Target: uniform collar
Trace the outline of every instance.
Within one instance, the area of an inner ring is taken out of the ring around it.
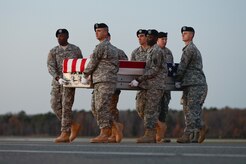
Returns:
[[[194,41],[190,41],[189,44],[188,44],[182,49],[183,51],[189,46],[194,43],[192,42]]]
[[[153,49],[159,48],[157,47],[160,47],[156,44],[155,44],[146,51],[149,53],[153,51]]]

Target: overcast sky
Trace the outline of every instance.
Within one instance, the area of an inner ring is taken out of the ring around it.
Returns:
[[[193,26],[196,31],[194,42],[200,50],[203,57],[204,71],[206,75],[209,89],[208,95],[204,106],[221,108],[226,106],[240,108],[246,108],[246,73],[245,68],[246,56],[245,52],[246,46],[246,12],[245,8],[246,4],[246,0],[168,0],[140,0],[129,0],[119,1],[115,0],[99,1],[87,0],[83,1],[79,0],[53,0],[55,1],[45,0],[40,1],[32,0],[0,0],[0,18],[1,22],[0,31],[0,48],[1,52],[0,69],[0,74],[1,78],[0,85],[0,115],[9,112],[16,113],[22,110],[29,114],[44,113],[51,111],[50,104],[51,77],[48,73],[46,63],[49,50],[58,44],[54,34],[58,28],[66,28],[70,33],[69,42],[80,47],[84,57],[88,57],[92,52],[97,42],[93,28],[94,23],[103,22],[108,25],[112,38],[111,43],[124,50],[129,58],[132,51],[139,46],[136,36],[136,31],[141,28],[149,29],[153,28],[161,31],[168,32],[168,42],[167,46],[173,53],[175,62],[179,62],[184,44],[182,41],[180,30],[183,25]],[[90,110],[91,89],[77,89],[75,102],[73,108],[78,110],[83,109]],[[119,104],[119,109],[135,109],[135,97],[136,91],[122,91]],[[171,108],[181,110],[180,100],[181,92],[172,92]]]

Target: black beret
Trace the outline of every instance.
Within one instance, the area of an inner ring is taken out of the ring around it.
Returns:
[[[108,26],[104,23],[96,23],[94,26],[94,30],[95,32],[97,28],[108,28]]]
[[[181,29],[181,33],[183,33],[185,31],[193,32],[194,34],[195,31],[193,27],[183,26]]]
[[[136,33],[137,37],[140,33],[141,34],[147,35],[147,30],[143,29],[139,29]]]
[[[150,29],[147,31],[147,35],[152,35],[158,37],[158,31],[154,29]]]
[[[167,33],[163,32],[159,32],[158,34],[158,38],[160,38],[167,37],[168,33],[166,32]]]
[[[58,34],[65,34],[69,35],[69,32],[65,29],[58,29],[56,32],[56,36],[57,38]]]

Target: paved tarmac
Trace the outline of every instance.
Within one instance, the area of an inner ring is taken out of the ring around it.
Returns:
[[[153,164],[158,163],[167,164],[171,163],[174,164],[194,164],[246,164],[246,140],[207,140],[202,144],[179,144],[175,142],[173,138],[171,143],[151,144],[139,144],[135,143],[135,139],[125,139],[119,144],[95,144],[89,143],[89,138],[80,138],[69,144],[56,144],[53,142],[53,138],[32,138],[0,137],[0,164],[100,164],[142,164]]]

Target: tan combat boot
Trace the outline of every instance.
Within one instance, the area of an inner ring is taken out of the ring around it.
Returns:
[[[116,129],[114,125],[112,125],[112,128],[111,135],[108,139],[108,142],[111,143],[116,143]]]
[[[123,124],[119,123],[114,121],[112,127],[112,133],[110,137],[108,139],[109,142],[112,143],[120,143],[123,137],[123,132],[122,134],[123,128]]]
[[[108,139],[111,134],[111,129],[109,128],[102,128],[99,135],[96,137],[90,140],[91,143],[107,143],[108,141]]]
[[[191,142],[190,139],[190,134],[186,133],[184,133],[181,137],[177,139],[177,143],[190,143]]]
[[[80,124],[76,123],[72,123],[71,128],[71,133],[69,139],[71,143],[76,137],[77,137],[81,127]]]
[[[116,142],[119,143],[120,143],[123,137],[123,131],[122,133],[123,129],[123,124],[119,123],[114,121],[113,124],[115,128],[115,134]]]
[[[155,128],[153,129],[146,129],[145,132],[144,136],[141,137],[137,139],[137,143],[156,143],[156,129]]]
[[[162,122],[158,121],[156,125],[156,131],[157,129],[156,138],[156,142],[161,142],[164,137],[166,132],[167,126],[165,122]]]
[[[69,142],[69,138],[70,134],[69,132],[61,132],[61,135],[55,139],[55,142],[58,143],[65,142]]]
[[[198,139],[198,143],[202,143],[205,139],[206,135],[208,132],[208,128],[205,124],[200,130],[200,134]]]

